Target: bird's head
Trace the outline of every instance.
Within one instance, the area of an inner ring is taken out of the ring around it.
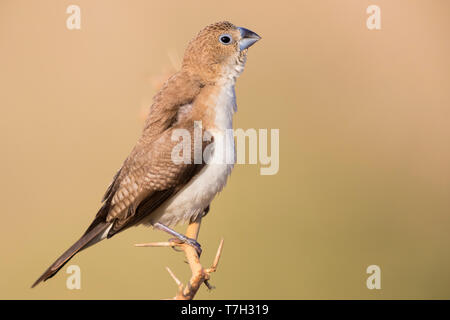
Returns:
[[[230,79],[234,80],[243,70],[246,59],[247,49],[261,38],[254,32],[242,27],[237,27],[231,23],[226,21],[213,24],[206,27],[190,42],[185,52],[182,66],[184,70],[198,77],[205,82],[215,82],[221,79]]]

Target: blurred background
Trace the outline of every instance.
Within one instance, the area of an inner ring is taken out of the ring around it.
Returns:
[[[202,264],[211,264],[221,237],[226,240],[222,260],[210,283],[217,287],[211,293],[202,288],[196,298],[208,299],[335,299],[450,298],[450,79],[449,2],[434,0],[261,1],[255,2],[83,0],[0,0],[0,119],[1,167],[0,299],[156,299],[173,297],[177,287],[165,269],[168,265],[185,283],[190,274],[182,254],[166,248],[134,248],[133,243],[167,240],[166,234],[142,227],[132,229],[80,253],[68,265],[75,264],[81,267],[81,290],[66,289],[66,266],[54,278],[30,290],[35,279],[85,231],[98,209],[104,191],[141,133],[144,115],[158,86],[178,64],[189,40],[208,24],[225,19],[256,32],[264,38],[249,50],[247,66],[236,87],[238,104],[235,128],[280,129],[280,171],[274,176],[260,176],[260,165],[237,165],[224,191],[213,201],[210,213],[203,222],[199,240],[203,247]],[[66,29],[66,8],[73,3],[81,7],[81,30]],[[366,289],[366,267],[375,264],[381,267],[381,290]],[[368,30],[366,8],[373,3],[381,7],[381,30]]]

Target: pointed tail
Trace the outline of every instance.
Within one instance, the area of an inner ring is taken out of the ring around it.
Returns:
[[[65,252],[35,281],[31,288],[34,288],[37,284],[50,278],[54,276],[74,255],[80,251],[101,240],[104,238],[103,235],[112,224],[103,222],[96,225],[96,226],[86,233]]]

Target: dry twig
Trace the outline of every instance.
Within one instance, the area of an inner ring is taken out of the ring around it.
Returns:
[[[171,270],[167,266],[167,270],[178,286],[178,290],[175,297],[172,299],[179,300],[192,300],[203,283],[210,289],[214,288],[208,283],[211,273],[216,272],[223,248],[224,241],[222,238],[213,263],[211,267],[206,269],[202,267],[196,249],[189,245],[172,241],[164,242],[157,242],[142,244],[137,244],[134,246],[143,247],[177,247],[184,251],[186,258],[191,270],[192,275],[187,285],[183,285]],[[201,222],[201,218],[200,218],[188,225],[186,236],[188,237],[197,240]]]

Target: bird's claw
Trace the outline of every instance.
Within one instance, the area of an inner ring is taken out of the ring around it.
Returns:
[[[196,250],[198,257],[200,257],[202,252],[202,250],[201,246],[195,239],[187,238],[188,239],[184,242],[194,248]]]
[[[194,248],[196,251],[199,257],[201,256],[202,250],[201,246],[196,240],[191,238],[186,237],[182,239],[176,238],[169,239],[170,242],[174,242],[180,244],[186,244]],[[176,245],[172,248],[177,251],[182,251],[176,249]]]
[[[168,240],[169,242],[178,244],[182,244],[183,242],[177,238],[172,238]],[[180,252],[183,250],[179,249],[177,245],[172,245],[174,246],[171,246],[175,251]]]

